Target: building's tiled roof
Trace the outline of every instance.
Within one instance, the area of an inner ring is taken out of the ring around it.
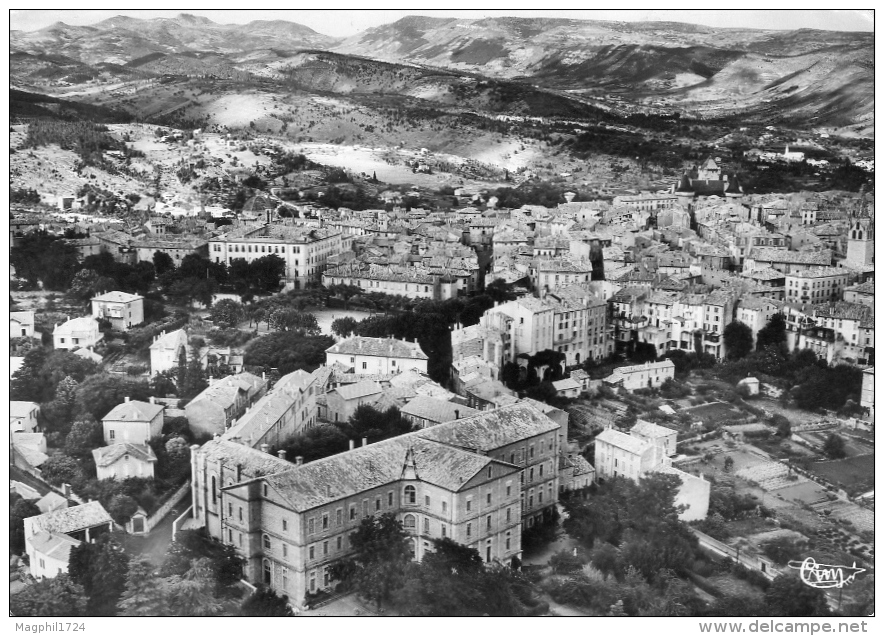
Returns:
[[[183,345],[187,340],[187,334],[183,329],[179,329],[162,335],[150,346],[150,350],[173,349],[177,348],[180,341]]]
[[[842,301],[813,305],[813,311],[816,316],[840,319],[845,320],[858,320],[864,322],[869,322],[874,320],[874,308],[866,304],[845,302]]]
[[[677,433],[677,431],[643,420],[638,420],[636,424],[631,428],[629,433],[651,438],[664,437]]]
[[[244,480],[273,474],[293,468],[291,463],[276,456],[250,447],[244,444],[235,442],[222,438],[217,438],[209,441],[200,448],[200,454],[206,458],[207,463],[221,462],[224,467],[222,482],[226,486],[228,478],[235,481],[235,473],[239,465]]]
[[[768,262],[774,262],[794,264],[819,265],[829,266],[832,262],[832,254],[830,250],[825,250],[810,252],[801,252],[775,248],[771,248],[760,247],[752,250],[750,257],[755,261]]]
[[[595,474],[595,469],[581,454],[575,454],[570,457],[564,455],[560,455],[559,470],[564,470],[571,469],[572,473],[571,474],[575,477],[587,474]]]
[[[20,324],[33,326],[35,322],[35,311],[16,311],[9,313],[10,319],[19,322]]]
[[[760,310],[777,309],[780,305],[766,298],[760,298],[749,296],[745,296],[739,301],[738,308],[752,310]]]
[[[421,349],[419,344],[391,338],[376,338],[355,336],[337,343],[325,351],[327,352],[353,356],[355,355],[400,358],[409,358],[423,360],[428,360],[427,356]]]
[[[29,416],[31,412],[40,407],[35,402],[11,400],[9,403],[10,405],[10,417],[17,418],[25,418]]]
[[[771,280],[784,279],[786,275],[784,273],[769,267],[741,273],[742,276],[756,280]]]
[[[111,302],[128,303],[136,300],[143,299],[143,297],[136,294],[131,294],[119,291],[111,291],[94,297],[91,301]]]
[[[68,562],[71,548],[81,545],[80,541],[71,537],[66,534],[45,531],[41,531],[28,538],[36,553],[64,562]]]
[[[133,400],[115,406],[103,419],[103,421],[123,421],[146,422],[150,421],[163,411],[163,405],[144,402]]]
[[[376,382],[369,380],[364,380],[356,383],[342,385],[332,390],[346,400],[351,400],[372,395],[378,394],[382,392],[382,387]]]
[[[618,367],[613,370],[613,375],[624,375],[637,372],[648,371],[660,369],[674,368],[674,363],[668,359],[663,361],[643,364]]]
[[[564,391],[574,389],[581,389],[581,384],[569,377],[556,381],[552,382],[553,387],[558,391]]]
[[[434,427],[421,432],[424,437],[460,447],[487,452],[515,442],[558,429],[559,425],[550,419],[531,404],[521,402],[513,405],[484,412],[477,415]]]
[[[603,442],[624,450],[630,453],[638,455],[644,452],[648,447],[648,443],[640,439],[618,431],[609,428],[604,430],[595,438],[597,450],[599,448],[598,443]]]
[[[33,520],[33,528],[37,531],[41,530],[58,533],[70,533],[112,522],[112,518],[98,501],[92,501],[85,504],[57,510],[37,516],[29,518]]]
[[[258,389],[265,381],[250,373],[244,372],[215,380],[206,389],[191,400],[189,405],[202,401],[212,401],[224,408],[234,404],[239,390],[248,393]]]
[[[797,278],[821,278],[833,276],[848,276],[849,272],[842,268],[830,267],[821,267],[819,268],[807,269],[798,271],[794,271],[787,275],[788,277]]]
[[[303,511],[354,495],[361,492],[400,481],[407,460],[413,457],[415,471],[420,480],[456,492],[491,463],[515,472],[515,468],[481,455],[469,452],[427,439],[412,433],[355,449],[351,451],[322,459],[267,477],[266,482],[284,498],[294,510]]]
[[[875,289],[875,284],[873,280],[871,280],[863,283],[857,284],[846,288],[845,291],[849,291],[857,293],[862,294],[874,295]]]
[[[478,414],[478,410],[465,406],[423,395],[417,395],[400,409],[403,415],[408,415],[438,423],[451,421],[456,419],[469,417]]]
[[[83,317],[72,319],[58,326],[54,331],[54,335],[64,335],[81,331],[90,331],[98,329],[98,322],[91,316]]]
[[[113,445],[96,448],[92,450],[93,457],[97,466],[104,467],[109,466],[128,454],[136,460],[144,462],[156,462],[157,458],[152,449],[149,445],[144,444],[118,443]]]

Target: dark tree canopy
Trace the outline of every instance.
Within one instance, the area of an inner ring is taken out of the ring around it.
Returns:
[[[293,616],[292,610],[288,603],[288,597],[277,595],[272,589],[261,586],[250,596],[243,602],[240,614],[242,616],[271,617],[286,617]]]
[[[786,320],[783,314],[779,313],[773,315],[769,320],[766,326],[758,332],[756,347],[759,351],[771,346],[781,348],[785,346],[786,342]]]
[[[45,617],[73,617],[88,616],[93,614],[87,612],[87,601],[82,586],[74,583],[69,575],[62,573],[53,578],[42,579],[29,586],[23,591],[10,598],[10,612],[16,616]]]
[[[769,613],[775,616],[798,617],[831,616],[828,606],[826,596],[822,590],[808,586],[797,576],[786,574],[775,578],[765,594],[765,603]]]
[[[729,359],[740,359],[751,353],[753,346],[753,335],[750,327],[739,321],[733,321],[726,326],[723,332],[723,338],[726,352]]]
[[[125,587],[130,558],[124,551],[116,537],[111,533],[104,533],[93,543],[83,543],[71,549],[69,560],[69,572],[72,580],[82,586],[87,597],[87,613],[93,616],[115,616],[117,612],[117,604]]]

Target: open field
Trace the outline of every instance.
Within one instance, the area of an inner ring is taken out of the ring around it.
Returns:
[[[845,459],[811,463],[806,466],[808,470],[837,485],[841,485],[849,493],[857,493],[873,487],[874,479],[874,454],[867,454]]]
[[[699,421],[717,423],[723,423],[732,420],[748,417],[748,414],[744,412],[734,405],[722,402],[715,402],[684,410],[693,419]]]

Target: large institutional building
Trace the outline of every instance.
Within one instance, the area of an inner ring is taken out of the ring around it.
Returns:
[[[350,537],[365,516],[394,512],[412,538],[410,548],[418,561],[432,546],[432,539],[447,537],[476,549],[485,561],[508,564],[521,555],[521,532],[550,514],[557,500],[561,440],[568,432],[532,404],[526,401],[379,442],[354,447],[349,451],[305,464],[297,457],[295,463],[220,436],[192,452],[192,490],[194,519],[214,538],[233,546],[246,560],[245,577],[253,583],[263,583],[299,604],[306,595],[334,584],[328,567],[352,552]]]

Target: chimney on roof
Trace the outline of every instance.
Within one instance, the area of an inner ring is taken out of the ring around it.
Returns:
[[[70,484],[64,483],[62,485],[62,492],[65,497],[66,498],[70,498],[71,492],[71,488]]]
[[[456,408],[454,412],[455,416],[455,420],[461,419],[460,418],[460,411],[457,409]]]
[[[303,456],[296,456],[296,465],[298,466],[302,466],[303,464]]]
[[[219,440],[221,437],[220,433],[218,433],[216,432],[213,437],[214,440]]]
[[[327,497],[331,497],[332,495],[331,488],[331,484],[326,484],[326,495]]]
[[[282,449],[281,449],[277,451],[278,457],[283,460],[287,459],[286,458],[286,450]]]
[[[355,440],[351,439],[349,441],[349,450],[351,450],[351,451],[355,449]]]
[[[236,463],[236,478],[237,482],[241,481],[242,477],[242,464],[238,463],[237,465]]]
[[[155,404],[155,398],[154,396],[150,396],[149,399],[150,404]]]
[[[130,399],[127,395],[124,399],[124,402],[127,403],[131,400]]]
[[[265,453],[269,453],[270,448],[270,444],[263,443],[260,447],[261,452]]]
[[[367,446],[368,442],[368,438],[367,437],[363,437],[362,440],[362,447],[363,447]]]

